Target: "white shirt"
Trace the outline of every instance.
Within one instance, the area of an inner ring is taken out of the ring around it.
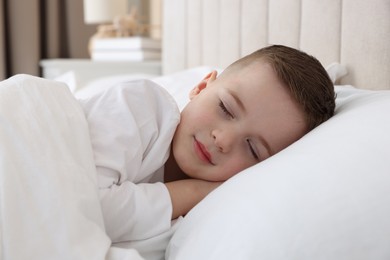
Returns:
[[[87,118],[97,171],[100,197],[106,231],[113,242],[146,239],[167,231],[171,226],[172,203],[167,189],[163,182],[163,167],[169,155],[170,144],[175,130],[180,119],[180,114],[174,99],[161,87],[149,80],[141,80],[122,83],[86,100],[80,100]],[[154,183],[147,182],[161,181]]]

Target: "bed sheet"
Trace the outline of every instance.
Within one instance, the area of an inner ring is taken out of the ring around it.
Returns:
[[[110,239],[106,236],[97,192],[95,166],[89,138],[88,126],[81,108],[65,84],[26,75],[17,75],[0,83],[0,238],[0,254],[2,259],[143,259],[136,250],[112,247]]]

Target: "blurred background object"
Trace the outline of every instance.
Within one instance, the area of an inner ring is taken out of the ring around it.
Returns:
[[[76,0],[0,0],[0,80],[19,73],[25,73],[39,76],[41,74],[39,62],[44,59],[78,59],[89,58],[88,46],[88,42],[91,36],[96,33],[97,24],[86,24],[84,18],[84,1]],[[139,14],[148,24],[157,23],[155,36],[161,34],[160,24],[161,16],[159,6],[160,0],[141,0],[143,1],[129,0],[127,6],[137,5]],[[156,13],[159,18],[153,18]],[[92,2],[97,2],[97,0],[92,0]]]
[[[130,1],[124,0],[84,0],[84,20],[86,24],[91,24],[111,22],[116,16],[121,15],[127,14],[129,9],[128,2]]]

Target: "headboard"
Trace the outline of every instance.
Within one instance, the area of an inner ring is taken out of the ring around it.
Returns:
[[[372,89],[390,89],[390,0],[333,0],[323,1],[299,0],[164,0],[163,15],[163,73],[165,74],[197,66],[205,65],[223,68],[235,60],[253,51],[270,44],[282,44],[303,50],[317,57],[325,67],[331,63],[337,62],[347,67],[348,74],[341,79],[339,84],[350,84],[359,88]]]

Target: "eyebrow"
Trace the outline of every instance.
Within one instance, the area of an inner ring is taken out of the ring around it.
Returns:
[[[238,105],[241,110],[243,110],[243,112],[246,112],[245,106],[244,105],[240,98],[238,96],[236,92],[230,89],[226,89],[226,90],[228,93],[229,94],[230,94]]]
[[[262,136],[258,136],[258,138],[262,144],[263,144],[267,151],[270,157],[271,156],[274,154],[269,144]]]
[[[238,96],[236,92],[230,89],[226,89],[229,95],[233,96],[232,97],[235,101],[241,110],[245,113],[246,113],[246,110],[244,105],[240,98]],[[269,155],[270,156],[272,156],[274,154],[273,151],[270,146],[268,142],[260,135],[259,134],[258,138],[262,144],[263,144],[267,151]]]

